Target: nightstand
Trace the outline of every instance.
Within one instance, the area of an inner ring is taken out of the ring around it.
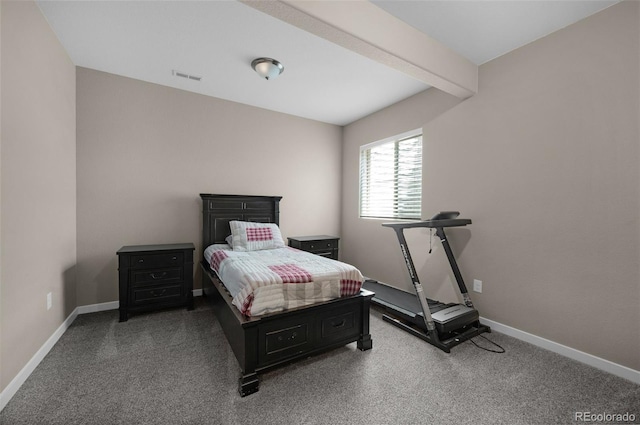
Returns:
[[[191,243],[176,244],[125,246],[117,251],[119,272],[119,300],[120,322],[127,321],[129,313],[138,312],[170,307],[186,306],[188,310],[193,310],[193,253],[196,247]]]
[[[315,236],[288,237],[289,246],[305,251],[336,260],[338,260],[338,245],[339,239],[338,237],[323,235],[319,235]]]

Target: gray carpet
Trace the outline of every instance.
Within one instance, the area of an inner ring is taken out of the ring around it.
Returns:
[[[371,321],[373,350],[361,352],[352,344],[261,375],[261,385],[258,393],[242,398],[237,394],[238,364],[212,312],[198,299],[194,312],[178,309],[133,316],[127,323],[119,323],[117,311],[80,315],[0,414],[1,425],[43,424],[407,424],[575,424],[574,412],[609,413],[633,413],[640,424],[640,386],[625,380],[496,332],[487,336],[508,350],[504,355],[485,352],[466,342],[447,354],[381,320],[380,313],[373,310]]]

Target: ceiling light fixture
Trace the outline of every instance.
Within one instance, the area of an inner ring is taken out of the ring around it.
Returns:
[[[284,67],[281,63],[274,59],[268,58],[262,57],[264,58],[258,58],[253,60],[251,64],[252,67],[258,75],[267,80],[273,79],[279,76],[283,71]]]

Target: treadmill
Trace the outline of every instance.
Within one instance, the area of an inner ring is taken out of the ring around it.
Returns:
[[[376,293],[371,302],[383,308],[389,314],[382,314],[384,320],[420,338],[449,354],[451,348],[484,332],[491,332],[489,327],[480,323],[478,311],[474,307],[443,228],[465,226],[472,223],[470,219],[458,219],[459,211],[445,211],[437,214],[430,220],[415,222],[383,223],[383,226],[392,228],[396,233],[405,262],[415,290],[415,295],[368,278],[362,286],[366,289]],[[444,303],[427,298],[414,266],[403,232],[410,228],[425,228],[434,229],[442,244],[452,269],[463,300],[464,304]]]

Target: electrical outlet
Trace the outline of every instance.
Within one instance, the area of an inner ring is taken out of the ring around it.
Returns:
[[[474,279],[473,284],[473,290],[478,293],[482,293],[482,281],[480,280]]]
[[[47,295],[47,310],[51,309],[52,305],[52,294],[50,291]]]

